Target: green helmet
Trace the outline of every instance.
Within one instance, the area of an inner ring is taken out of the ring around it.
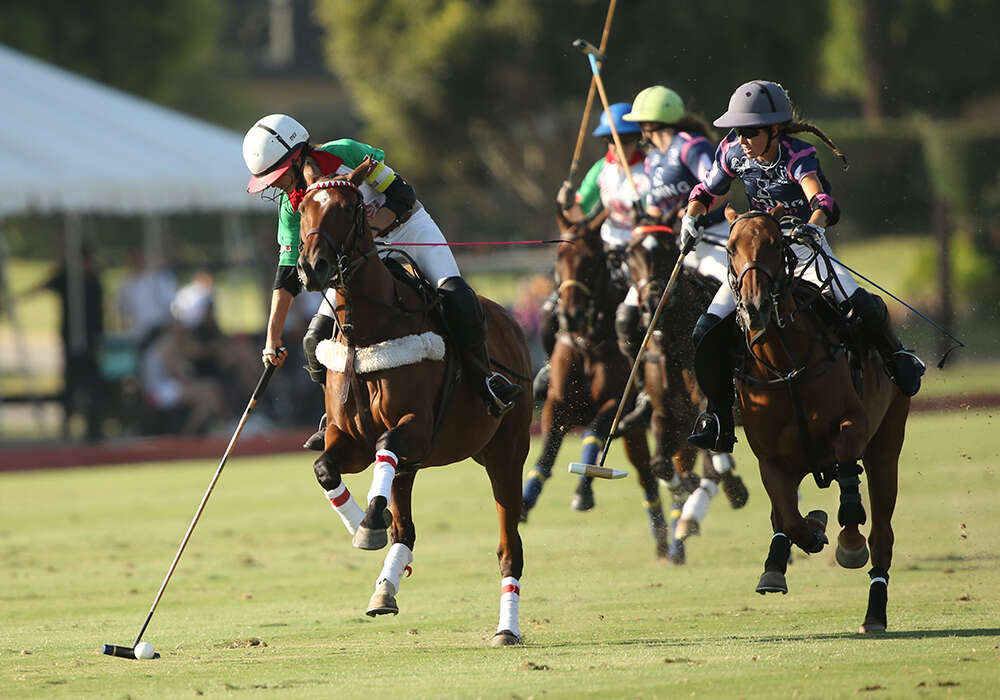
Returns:
[[[631,112],[623,116],[625,120],[635,122],[655,122],[667,124],[674,124],[681,120],[685,113],[684,103],[680,96],[674,91],[661,85],[657,85],[646,88],[637,94],[633,102]]]

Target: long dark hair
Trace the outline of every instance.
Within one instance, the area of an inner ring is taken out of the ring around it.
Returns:
[[[717,139],[716,133],[704,118],[691,113],[686,113],[683,117],[675,123],[668,126],[676,131],[684,131],[698,134],[705,137],[714,143]]]
[[[828,136],[827,136],[815,125],[810,122],[802,120],[796,120],[785,123],[779,129],[780,134],[791,134],[805,132],[812,133],[824,142],[837,157],[841,159],[844,165],[843,170],[848,170],[849,165],[846,157]]]

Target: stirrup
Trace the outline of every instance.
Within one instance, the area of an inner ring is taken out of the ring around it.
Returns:
[[[720,418],[714,413],[704,412],[699,415],[692,434],[687,437],[688,442],[700,448],[723,453],[731,453],[736,440],[734,434],[723,434]]]
[[[325,435],[327,424],[327,417],[325,412],[319,422],[318,430],[307,439],[303,446],[305,449],[323,452],[325,449]]]
[[[892,380],[906,396],[911,397],[918,393],[921,386],[921,378],[926,371],[926,367],[922,360],[913,352],[904,348],[893,353],[886,363],[886,370]]]
[[[523,391],[522,387],[509,381],[506,377],[497,372],[492,372],[485,380],[485,384],[488,398],[489,410],[494,417],[499,418],[512,408]]]

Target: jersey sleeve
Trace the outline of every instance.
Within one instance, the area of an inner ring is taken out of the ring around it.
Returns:
[[[345,138],[323,144],[322,149],[341,158],[346,166],[353,169],[362,163],[366,157],[371,156],[373,160],[380,162],[386,160],[384,151],[364,143]]]
[[[601,195],[598,181],[598,177],[603,168],[605,159],[601,157],[590,169],[585,176],[577,191],[576,200],[584,214],[589,214],[600,201]]]
[[[279,209],[277,239],[279,249],[278,266],[297,265],[299,239],[300,215],[292,210],[288,198],[284,195]]]
[[[801,182],[802,178],[810,174],[817,173],[820,168],[817,156],[817,151],[815,147],[804,143],[799,143],[801,150],[795,151],[790,150],[795,146],[790,146],[788,170],[789,175],[795,182]]]
[[[721,196],[729,191],[734,175],[727,161],[731,144],[725,139],[716,150],[712,164],[705,176],[701,181],[707,191],[712,195]]]

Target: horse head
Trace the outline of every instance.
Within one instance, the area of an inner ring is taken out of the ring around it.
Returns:
[[[559,225],[561,242],[556,249],[556,277],[559,282],[559,330],[587,335],[594,322],[598,306],[605,301],[602,297],[610,285],[610,275],[607,268],[603,244],[599,230],[607,214],[577,222],[571,222],[557,206],[557,220]]]
[[[730,224],[730,233],[727,248],[729,260],[729,283],[737,303],[737,311],[741,324],[747,331],[762,332],[770,322],[788,276],[786,252],[778,219],[783,212],[780,206],[768,211],[753,210],[740,214],[732,206],[726,205],[725,215]]]
[[[366,219],[363,197],[359,187],[368,175],[372,166],[370,159],[366,160],[349,174],[323,178],[308,186],[299,210],[301,216],[299,257],[297,262],[298,276],[307,290],[318,291],[331,287],[343,288],[356,270],[374,250],[374,242]]]
[[[648,323],[662,295],[680,252],[674,228],[666,224],[638,225],[634,230],[627,248],[627,259],[631,277],[639,294],[639,302]],[[670,305],[678,296],[674,294],[666,303]]]

